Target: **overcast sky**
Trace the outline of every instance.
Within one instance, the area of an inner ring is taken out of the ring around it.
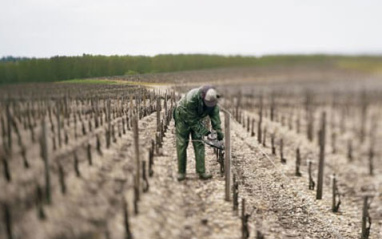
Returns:
[[[354,54],[361,53],[382,54],[382,0],[210,0],[30,0],[0,0],[0,56],[8,56],[47,57],[61,55],[101,54],[106,55],[154,55],[164,53],[203,53],[257,55],[283,53],[335,53]]]

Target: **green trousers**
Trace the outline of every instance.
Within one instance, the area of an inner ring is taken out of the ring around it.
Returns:
[[[202,136],[193,131],[190,127],[186,125],[183,121],[175,119],[176,125],[176,145],[178,161],[178,173],[186,173],[187,159],[187,149],[189,142],[190,134],[192,140],[199,140],[201,141],[194,141],[192,142],[194,149],[195,156],[196,162],[196,173],[200,174],[205,173],[205,148],[204,144],[201,140],[202,140]]]

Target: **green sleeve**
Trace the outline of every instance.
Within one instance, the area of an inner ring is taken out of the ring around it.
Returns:
[[[220,112],[219,106],[216,105],[209,115],[209,116],[211,120],[212,128],[216,131],[222,131],[221,125],[221,121],[219,112]]]
[[[183,108],[184,110],[185,117],[183,117],[184,120],[189,127],[195,132],[201,136],[202,136],[206,135],[209,131],[209,130],[205,128],[198,114],[202,109],[203,111],[203,105],[201,101],[199,100],[197,95],[193,97],[192,98],[192,99],[188,101],[187,106]]]

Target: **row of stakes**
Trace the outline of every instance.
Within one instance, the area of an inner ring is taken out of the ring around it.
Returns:
[[[299,153],[299,149],[297,149],[296,152],[296,175],[301,177],[301,173],[299,172],[300,158]],[[78,160],[76,154],[74,154],[74,162],[76,174],[78,177],[80,174],[78,168]],[[334,176],[333,178],[333,195],[338,196],[339,196],[338,190],[335,181],[336,183]],[[286,161],[283,156],[283,141],[281,138],[280,143],[280,153],[282,162],[285,163]],[[333,211],[338,211],[338,210],[340,203],[340,199],[337,203],[334,196],[333,199]],[[38,186],[36,190],[37,198],[41,198],[42,192],[41,188]],[[61,166],[59,166],[60,183],[65,181],[62,179],[63,171],[63,170]],[[310,181],[309,185],[310,189],[314,189],[314,181],[312,180],[311,173],[309,177]],[[273,134],[271,139],[272,145],[272,151],[275,155],[274,139]],[[10,215],[9,210],[4,210],[4,217],[9,219]],[[160,140],[158,140],[159,135],[164,135],[159,132],[156,136],[157,145],[160,145]],[[253,130],[254,126],[254,120],[252,120],[252,134],[250,135],[254,136],[255,135]],[[61,183],[61,188],[64,193],[66,187],[65,187],[64,183]],[[224,169],[224,160],[219,161],[222,162],[221,167],[221,171],[225,170]],[[144,186],[143,191],[144,191],[148,190],[148,183],[143,184],[147,186]],[[10,176],[9,171],[5,173],[7,179],[10,179]],[[40,214],[42,219],[44,217],[44,213],[40,209],[39,216]],[[88,153],[89,163],[91,166],[91,154]],[[266,145],[266,140],[265,142],[266,137],[264,137],[262,143],[265,147]],[[99,149],[99,139],[97,134],[97,149]],[[8,167],[4,164],[6,164],[6,160],[3,160],[4,166],[4,170]],[[147,182],[147,180],[144,172],[143,178],[144,182]],[[365,231],[371,230],[370,229],[370,225],[369,227],[365,227]],[[152,165],[152,157],[150,156],[150,161],[149,165]],[[365,215],[365,220],[370,222],[370,218],[366,217]],[[247,125],[249,131],[249,119],[248,117]],[[142,162],[142,167],[145,168],[145,162]],[[88,147],[88,152],[90,152],[90,144],[86,147]],[[258,136],[261,140],[261,133],[258,133]],[[153,151],[151,149],[150,151],[150,155],[153,155]],[[264,136],[266,135],[266,127],[264,130]],[[160,147],[156,147],[157,154]],[[309,162],[309,170],[311,167],[311,162]],[[42,203],[38,203],[39,207],[41,207]],[[368,215],[368,211],[363,214]],[[84,131],[83,129],[83,133],[83,134],[87,134]],[[134,205],[138,204],[135,201]],[[89,126],[90,131],[91,130],[91,126]],[[221,159],[224,157],[217,157]],[[123,132],[125,128],[126,127],[123,127]],[[110,131],[106,131],[110,134]],[[137,208],[135,211],[138,212]],[[91,125],[90,122],[89,125]],[[261,125],[261,123],[258,124]],[[260,126],[259,129],[261,129]],[[261,132],[261,130],[258,131]],[[142,171],[145,172],[145,170]],[[244,231],[243,234],[245,234]],[[170,112],[172,111],[167,111]],[[221,153],[223,152],[218,152]],[[313,185],[312,187],[310,186]]]
[[[112,122],[110,106],[108,102],[109,109],[105,111],[105,122],[107,122],[107,128],[105,131],[106,145],[109,149],[111,142],[117,142],[115,126]],[[10,123],[9,126],[15,131],[18,141],[18,145],[20,149],[24,167],[29,168],[29,163],[26,152],[26,148],[22,140],[22,137],[18,126],[13,116],[8,117]],[[119,114],[114,111],[114,119],[118,118],[118,136],[120,137],[127,132],[125,130],[131,130],[131,116],[135,112],[126,111],[126,115]],[[60,121],[60,114],[57,114],[57,126],[50,121],[50,126],[52,137],[52,147],[53,151],[58,150],[57,141],[59,142],[59,147],[62,147],[60,132],[63,122],[62,118]],[[1,159],[4,170],[5,179],[9,182],[12,180],[7,158],[11,157],[9,147],[5,146],[3,147],[5,153],[1,154]],[[97,128],[103,125],[103,117],[94,117],[95,127],[92,126],[92,121],[88,120],[88,128],[86,129],[85,125],[81,118],[80,119],[82,123],[82,135],[85,136]],[[142,108],[139,113],[140,118],[144,117],[156,111],[156,107],[148,106],[150,107]],[[100,139],[99,134],[96,134],[96,146],[97,150],[101,155],[100,144]],[[89,163],[91,166],[91,152],[90,154],[91,147],[90,143],[85,143],[87,150],[89,159]],[[64,139],[65,146],[69,144],[69,136],[65,130]],[[77,138],[76,118],[74,115],[75,134],[75,138]],[[73,150],[74,159],[76,159],[76,149]],[[45,120],[41,127],[41,128],[46,127]],[[7,133],[13,131],[9,129],[8,131],[2,131]],[[57,134],[55,128],[58,128]],[[4,139],[3,143],[7,143]],[[78,148],[83,146],[80,145]]]
[[[313,100],[311,95],[307,93],[304,105],[306,112],[307,130],[306,130],[308,141],[313,141],[314,132],[313,128],[314,122],[313,112],[314,112]],[[360,125],[359,136],[360,143],[364,143],[366,136],[366,115],[368,107],[370,103],[363,91],[361,98],[361,111],[362,120]],[[271,98],[270,110],[268,111],[264,110],[266,118],[269,115],[271,121],[280,122],[282,126],[287,126],[285,122],[286,117],[282,114],[276,111],[276,106],[273,95]],[[369,135],[371,140],[368,152],[369,172],[370,177],[374,175],[375,140],[375,130],[370,130]],[[240,109],[242,98],[243,97],[240,93],[233,111],[237,121],[245,124],[245,119]],[[258,130],[257,134],[259,142],[262,137],[261,127],[263,112],[263,96],[261,95],[258,107],[259,109],[259,115]],[[348,139],[347,146],[347,157],[349,162],[352,162],[354,157],[353,152],[353,139]],[[333,154],[337,153],[337,134],[334,130],[331,134],[331,146]],[[297,115],[295,130],[299,134],[301,131],[301,125],[300,114]],[[371,118],[371,129],[376,129],[378,124],[378,118],[375,116]],[[288,126],[291,131],[293,129],[292,114],[289,114],[289,121]],[[340,126],[340,130],[342,134],[346,132],[343,123]],[[250,127],[250,120],[248,116],[246,125]],[[333,129],[334,125],[333,118],[331,118],[331,126]],[[252,129],[254,126],[254,120],[252,120]],[[320,138],[319,131],[318,133],[318,138]],[[266,135],[266,127],[264,130]],[[318,144],[321,144],[318,139]],[[254,135],[253,130],[252,133]]]
[[[37,142],[35,131],[38,125],[36,122],[44,117],[48,116],[52,133],[57,135],[57,137],[53,137],[54,149],[57,148],[56,144],[61,147],[63,142],[62,138],[65,137],[65,143],[68,139],[67,131],[64,127],[65,123],[69,127],[72,122],[74,123],[75,133],[75,137],[77,140],[77,121],[79,121],[83,136],[86,134],[86,123],[91,132],[93,125],[96,128],[103,124],[103,117],[106,123],[111,113],[113,118],[120,117],[124,114],[133,111],[139,112],[139,119],[144,114],[153,111],[153,98],[158,96],[152,93],[149,94],[149,107],[146,107],[147,97],[145,92],[144,96],[135,94],[136,96],[130,95],[130,102],[125,103],[127,107],[122,107],[120,98],[117,99],[118,103],[117,107],[110,108],[110,99],[103,99],[103,107],[100,107],[100,99],[98,98],[88,100],[91,104],[91,110],[81,110],[73,111],[68,105],[68,101],[67,97],[60,99],[55,99],[54,103],[56,107],[52,107],[50,102],[38,102],[38,109],[31,109],[29,101],[27,104],[27,109],[23,111],[19,110],[20,105],[16,105],[15,101],[10,100],[5,102],[5,118],[0,115],[0,120],[3,143],[3,148],[6,154],[12,153],[13,143],[12,136],[13,127],[21,150],[25,154],[26,148],[19,136],[21,129],[17,125],[16,120],[24,126],[24,130],[29,130],[32,143]],[[52,119],[54,114],[57,119]],[[133,105],[133,99],[137,102]],[[94,118],[94,123],[90,120]],[[76,105],[79,105],[76,99]],[[88,119],[88,123],[84,122]],[[69,117],[72,116],[72,121]],[[122,96],[122,103],[124,101]],[[56,143],[56,138],[58,142]]]
[[[307,137],[311,142],[313,139],[313,110],[311,104],[311,97],[307,97],[308,99],[306,103],[307,113],[307,122]],[[374,175],[375,140],[375,136],[374,131],[370,131],[370,136],[371,140],[370,145],[368,152],[369,171],[369,175],[372,176]],[[258,138],[258,142],[261,143],[261,139],[263,138],[262,144],[266,147],[266,139],[267,129],[265,126],[262,132],[263,103],[262,97],[260,97],[259,112],[258,133],[257,131]],[[281,126],[285,126],[284,119],[285,119],[284,115],[276,114],[274,101],[272,101],[270,112],[270,120],[272,121],[281,122]],[[235,112],[236,120],[242,123],[245,128],[245,119],[243,114],[240,110],[240,99],[236,105]],[[354,157],[353,154],[353,140],[348,138],[347,149],[347,157],[349,162],[352,162]],[[364,99],[364,95],[362,92],[362,110],[363,114],[361,128],[364,129],[365,127],[365,118],[368,101]],[[335,154],[337,153],[337,147],[336,143],[337,135],[335,132],[332,132],[331,137],[331,143],[332,153]],[[252,124],[250,124],[250,117],[247,117],[247,130],[249,133],[251,125],[252,131],[251,135],[254,136],[255,135],[254,130],[255,121],[256,120],[252,119]],[[298,117],[296,121],[296,132],[300,134],[300,118]],[[319,129],[318,134],[318,145],[321,146],[321,133]],[[365,135],[365,130],[361,130],[362,134],[360,136],[362,142],[364,141]],[[274,140],[273,133],[272,136],[272,151],[275,155]],[[376,128],[377,126],[375,117],[374,116],[372,128]],[[292,130],[292,122],[290,117],[289,125],[289,129]],[[286,162],[281,154],[281,159],[284,164]],[[281,141],[279,145],[283,145]],[[333,122],[331,123],[332,127],[333,127]],[[262,137],[262,133],[265,135]],[[279,119],[281,116],[281,120]],[[326,125],[326,119],[325,122]]]
[[[325,148],[325,140],[326,114],[324,111],[321,118],[321,127],[318,134],[319,138],[320,153],[319,156],[319,164],[318,183],[316,199],[322,199],[323,174],[323,170],[325,155],[324,156]],[[371,201],[372,203],[371,196],[365,196],[362,217],[362,225],[361,238],[365,239],[369,238],[371,225],[371,220],[369,212]],[[332,212],[338,212],[341,204],[341,197],[343,194],[339,192],[337,184],[337,179],[334,173],[332,176]],[[256,121],[248,116],[245,125],[245,117],[239,113],[235,115],[237,121],[247,128],[247,132],[251,132],[252,137],[256,136],[255,129],[255,125]],[[245,199],[242,199],[242,238],[249,238],[248,219],[252,213],[248,214],[245,213]],[[265,126],[262,130],[262,110],[260,109],[257,135],[259,143],[266,147],[267,129]],[[237,211],[239,203],[238,188],[239,184],[236,180],[235,175],[233,175],[233,209]],[[308,159],[308,179],[309,181],[308,186],[309,190],[314,190],[316,185],[312,175],[312,161]],[[296,165],[295,176],[301,177],[302,175],[300,171],[301,161],[301,156],[300,149],[296,148]],[[283,138],[280,138],[279,145],[280,161],[284,165],[287,161],[284,155],[284,145]],[[276,155],[275,136],[274,132],[271,136],[271,146],[272,154]],[[261,231],[257,231],[256,238],[265,238]],[[369,159],[371,162],[374,155],[373,150],[370,150],[370,155]],[[351,143],[348,152],[348,159],[351,160]],[[218,156],[218,162],[221,162]],[[372,165],[370,170],[372,173]]]
[[[165,101],[164,105],[165,111],[163,120],[161,120],[161,108],[160,99],[158,99],[157,104],[157,128],[155,136],[155,141],[153,138],[151,141],[151,147],[149,150],[149,176],[152,177],[154,173],[152,169],[154,155],[160,155],[163,153],[161,151],[163,144],[164,137],[169,125],[172,118],[173,105],[173,101],[171,101],[171,106],[168,110],[167,105],[167,95],[165,95]],[[146,176],[146,164],[144,160],[142,163],[142,177],[143,183],[140,183],[141,178],[139,169],[136,171],[134,183],[134,211],[135,215],[139,214],[138,204],[140,199],[140,188],[142,187],[143,193],[148,192],[149,188],[149,183]],[[130,239],[134,238],[129,225],[128,206],[126,201],[123,197],[123,211],[124,215],[125,237],[126,239]],[[133,128],[134,136],[134,140],[135,156],[137,168],[139,168],[140,164],[139,139],[137,121],[134,121]],[[176,99],[173,96],[172,99]]]
[[[138,111],[138,109],[131,108],[125,112],[115,109],[111,110],[110,105],[110,99],[108,99],[108,108],[104,107],[102,111],[98,109],[98,103],[96,109],[92,109],[95,113],[90,114],[94,121],[94,127],[91,119],[89,119],[87,125],[89,129],[86,129],[86,124],[83,119],[88,117],[81,117],[79,110],[77,113],[73,112],[74,134],[75,139],[78,139],[77,124],[77,117],[82,125],[82,134],[83,136],[87,135],[87,130],[90,132],[95,128],[103,125],[103,121],[108,122],[108,129],[106,132],[113,135],[113,140],[116,142],[114,124],[111,129],[110,123],[111,115],[112,113],[114,119],[117,117],[122,118],[122,127],[125,132],[125,123],[129,122],[128,115],[131,115],[130,111]],[[12,151],[12,131],[14,131],[17,137],[18,144],[25,168],[29,168],[29,163],[27,159],[27,148],[23,141],[18,124],[16,122],[16,118],[21,118],[11,114],[9,103],[6,106],[6,125],[4,118],[1,116],[1,124],[3,148],[3,158],[11,157]],[[67,117],[67,126],[69,127],[71,122],[68,116],[70,113],[63,113],[63,117],[61,114],[62,108],[64,108],[61,101],[57,101],[57,110],[52,110],[51,106],[42,113],[41,116],[45,115],[49,116],[50,127],[52,135],[52,143],[54,151],[63,145],[62,135],[64,137],[64,142],[67,146],[69,142],[69,136],[67,130],[64,129],[64,121]],[[31,123],[31,114],[30,112],[26,114],[28,120],[24,120],[24,124],[25,130],[29,128],[32,142],[36,142],[34,130],[37,126]],[[140,118],[150,114],[156,108],[151,105],[140,110],[139,113]],[[57,123],[55,124],[52,118],[52,111],[56,115]],[[110,144],[110,137],[107,137],[108,141],[108,147]],[[3,161],[4,167],[6,167],[7,162]],[[126,120],[122,115],[126,112]],[[119,130],[119,136],[122,134]],[[23,121],[19,119],[19,123]],[[8,176],[6,180],[10,180]]]
[[[44,178],[45,183],[44,188],[37,183],[35,193],[35,203],[37,211],[37,215],[40,220],[46,220],[47,216],[44,210],[44,205],[50,205],[52,202],[51,190],[50,167],[48,159],[47,134],[47,126],[44,118],[41,124],[41,137],[39,138],[40,148],[40,154],[44,162],[45,171]],[[155,138],[151,140],[151,148],[149,149],[148,170],[149,177],[152,177],[154,173],[153,168],[155,151],[159,156],[165,133],[171,120],[171,114],[173,106],[173,99],[170,110],[167,110],[167,101],[165,101],[165,111],[164,120],[160,120]],[[126,133],[126,129],[130,131],[130,124],[133,128],[134,140],[135,147],[139,147],[138,124],[138,119],[150,114],[155,110],[159,119],[161,110],[160,99],[158,96],[158,103],[156,107],[150,107],[141,111],[134,115],[126,116],[126,120],[122,116],[122,127],[118,127],[119,131],[118,133],[119,137]],[[140,187],[142,188],[142,192],[147,192],[149,189],[149,184],[146,173],[146,161],[142,161],[138,168],[137,173],[142,166],[142,183],[140,183],[140,178],[136,178],[134,188],[134,212],[138,215],[138,206]],[[7,235],[7,239],[13,239],[12,222],[12,216],[10,204],[2,202],[4,227]],[[65,172],[62,164],[57,162],[60,191],[64,196],[67,192],[67,187],[65,181]],[[105,132],[107,148],[110,148],[110,138],[116,143],[116,138],[114,134],[114,125],[110,128],[110,115],[105,119],[109,124]],[[76,151],[84,145],[80,145],[73,150],[73,161],[75,176],[81,177],[79,160]],[[10,183],[12,179],[6,155],[1,154],[5,180]],[[133,238],[129,227],[128,218],[127,203],[124,199],[122,204],[124,208],[123,211],[125,220],[126,238]],[[85,143],[87,154],[87,160],[90,166],[92,165],[91,143]],[[96,136],[96,147],[98,154],[102,155],[101,143],[98,133]],[[13,124],[17,135],[19,135],[16,123]],[[86,136],[86,131],[82,133]],[[91,131],[91,127],[89,127],[89,132]]]
[[[242,239],[247,239],[250,235],[249,226],[248,222],[250,217],[253,213],[255,210],[255,208],[249,213],[246,212],[246,203],[245,198],[242,198],[241,209],[241,217],[240,215],[242,227],[241,228]],[[236,179],[236,175],[234,173],[233,175],[232,194],[233,210],[236,214],[238,212],[239,206],[239,183]],[[214,152],[216,156],[216,159],[220,166],[220,170],[221,176],[223,176],[225,171],[224,158],[225,160],[225,154],[224,150],[218,149],[214,149]],[[264,237],[263,233],[259,230],[257,230],[256,233],[256,238],[259,239],[264,239]],[[254,128],[253,125],[254,125],[254,121],[252,121],[252,129]],[[253,131],[252,132],[251,136],[255,135]]]

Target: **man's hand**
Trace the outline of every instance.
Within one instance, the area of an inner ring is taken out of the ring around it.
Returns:
[[[217,139],[220,141],[224,139],[224,135],[221,131],[217,131]]]

